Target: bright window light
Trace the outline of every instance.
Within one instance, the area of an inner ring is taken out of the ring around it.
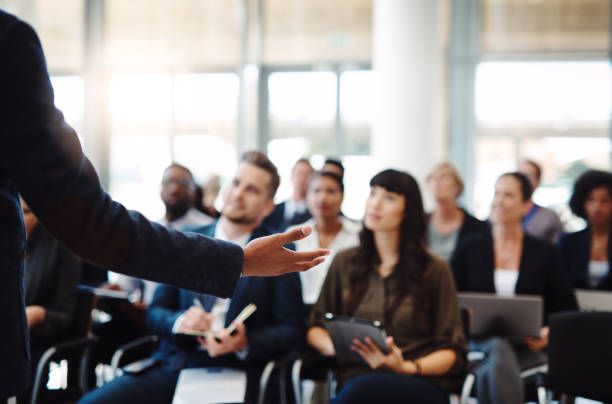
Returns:
[[[372,124],[374,109],[372,103],[374,96],[374,73],[371,71],[346,71],[341,74],[340,85],[340,110],[344,126],[368,126]]]
[[[175,115],[178,123],[186,125],[197,124],[201,125],[213,121],[232,121],[237,119],[239,83],[238,75],[234,73],[210,73],[208,74],[191,74],[178,76],[175,81]]]
[[[325,71],[319,72],[279,72],[271,74],[268,81],[270,97],[269,108],[272,119],[295,124],[301,124],[326,125],[335,119],[336,107],[336,73]]]
[[[110,82],[110,109],[113,126],[121,128],[148,129],[163,130],[168,128],[171,121],[172,89],[172,82],[170,76],[160,75],[145,75],[141,76],[114,76]]]
[[[82,78],[78,76],[51,76],[51,82],[54,92],[54,98],[55,106],[62,112],[67,123],[76,130],[80,140],[83,144],[82,131],[84,111],[84,83]]]
[[[215,174],[226,180],[232,178],[237,168],[237,157],[235,147],[227,141],[216,136],[198,134],[177,135],[174,141],[174,161],[186,166],[191,170],[198,183],[203,182],[210,174]]]
[[[581,126],[585,124],[606,122],[610,119],[611,103],[612,74],[609,62],[485,62],[480,64],[476,73],[476,116],[481,126],[519,126],[523,125],[552,126],[562,129],[573,126]]]

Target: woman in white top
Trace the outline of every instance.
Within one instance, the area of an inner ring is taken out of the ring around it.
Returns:
[[[472,238],[458,248],[451,262],[458,291],[494,293],[501,295],[526,294],[543,296],[544,304],[544,324],[546,324],[548,315],[558,311],[576,309],[576,303],[567,277],[562,268],[559,252],[553,244],[525,233],[522,227],[522,219],[530,206],[531,184],[523,173],[513,172],[504,174],[497,180],[490,214],[491,232]],[[470,342],[471,348],[486,352],[486,359],[477,376],[478,403],[524,403],[520,373],[522,361],[539,360],[539,352],[548,344],[548,327],[543,327],[539,336],[511,342],[503,335],[511,334],[512,330],[506,330],[503,323],[491,324],[488,335],[476,337]]]
[[[344,194],[344,187],[341,177],[334,173],[322,171],[314,174],[310,183],[307,194],[307,202],[308,208],[313,217],[299,226],[307,225],[312,227],[312,234],[308,237],[295,242],[296,251],[303,251],[312,250],[313,246],[329,249],[331,254],[323,263],[305,272],[300,273],[303,292],[303,299],[306,304],[314,304],[317,300],[331,262],[338,251],[358,245],[359,241],[358,233],[361,229],[361,225],[339,214]]]

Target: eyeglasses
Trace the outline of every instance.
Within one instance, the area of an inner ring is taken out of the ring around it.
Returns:
[[[162,182],[162,187],[167,187],[173,184],[177,185],[177,186],[185,188],[190,187],[192,183],[190,180],[186,179],[164,179]]]

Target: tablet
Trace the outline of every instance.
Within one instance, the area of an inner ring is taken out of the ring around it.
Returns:
[[[581,311],[612,311],[612,292],[608,291],[594,290],[589,290],[577,289],[575,292],[576,300]]]
[[[490,335],[513,337],[539,337],[542,325],[543,301],[541,296],[533,295],[518,295],[510,297],[487,293],[458,293],[459,307],[467,309],[470,313],[470,332],[474,337]]]
[[[388,353],[388,348],[386,342],[386,334],[379,321],[372,321],[343,316],[335,315],[331,313],[325,313],[325,326],[331,337],[339,364],[365,364],[364,359],[356,352],[350,349],[354,338],[362,340],[367,336],[371,338],[379,347],[384,353]]]

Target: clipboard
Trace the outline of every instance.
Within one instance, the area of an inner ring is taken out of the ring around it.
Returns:
[[[344,316],[336,315],[329,313],[325,313],[325,326],[331,337],[339,365],[354,364],[363,364],[367,362],[356,352],[350,349],[354,338],[362,340],[367,336],[372,339],[386,355],[389,351],[386,342],[386,334],[380,321],[373,321]]]

